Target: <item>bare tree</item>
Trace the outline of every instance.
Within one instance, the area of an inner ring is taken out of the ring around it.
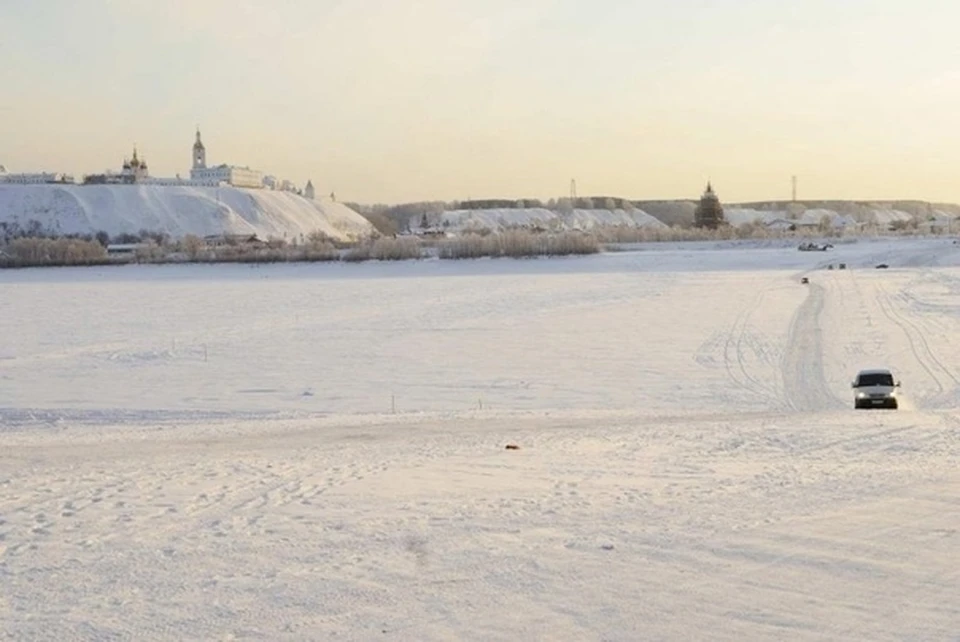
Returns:
[[[191,260],[196,260],[201,252],[205,247],[205,242],[199,237],[192,234],[188,234],[181,240],[181,247]]]

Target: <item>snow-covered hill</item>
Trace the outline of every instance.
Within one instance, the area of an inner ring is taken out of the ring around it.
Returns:
[[[760,210],[751,208],[734,206],[725,208],[724,215],[732,225],[738,226],[750,223],[772,224],[781,221],[791,221],[800,226],[818,226],[825,219],[830,221],[832,226],[836,228],[855,227],[860,224],[873,224],[881,226],[888,226],[897,222],[909,222],[915,218],[911,213],[889,208],[876,208],[860,211],[857,215],[839,212],[833,209],[823,208],[813,208],[800,211],[778,210]]]
[[[750,223],[771,224],[775,225],[788,220],[802,226],[817,226],[825,215],[835,227],[842,228],[853,226],[874,225],[881,227],[914,221],[922,225],[932,220],[942,223],[960,218],[960,206],[916,201],[886,202],[832,201],[813,201],[801,202],[778,201],[763,203],[723,203],[725,217],[733,225],[738,226]],[[692,201],[677,201],[649,202],[639,201],[637,206],[669,224],[693,224],[696,203]]]
[[[37,185],[0,185],[0,221],[25,227],[35,220],[46,230],[54,230],[64,234],[105,232],[115,235],[143,230],[165,232],[175,238],[190,234],[256,234],[262,238],[292,238],[318,231],[340,240],[349,240],[370,234],[373,229],[368,221],[346,206],[328,199],[310,200],[289,192],[232,188],[132,185],[111,186]]]
[[[448,233],[455,234],[471,230],[488,230],[493,232],[514,228],[557,230],[587,230],[598,227],[613,226],[638,227],[666,227],[663,223],[642,210],[604,209],[578,209],[567,211],[555,211],[543,208],[453,210],[427,216],[428,227],[435,229],[442,229]],[[412,231],[419,231],[418,221],[414,221],[415,227]]]

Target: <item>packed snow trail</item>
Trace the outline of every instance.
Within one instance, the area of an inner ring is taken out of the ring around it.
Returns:
[[[825,290],[822,286],[812,283],[808,287],[808,296],[795,313],[787,339],[781,367],[785,394],[791,408],[798,411],[817,411],[842,407],[840,401],[829,389],[824,374],[822,330],[820,326],[820,316],[824,308]]]

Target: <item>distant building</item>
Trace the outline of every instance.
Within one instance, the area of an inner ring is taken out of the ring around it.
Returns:
[[[248,168],[223,164],[218,166],[191,170],[191,180],[196,184],[222,183],[236,187],[249,188],[263,188],[263,176],[262,172]]]
[[[714,191],[709,181],[705,190],[695,211],[695,226],[708,229],[716,229],[725,224],[725,220],[723,210],[718,197]]]
[[[139,158],[136,146],[134,146],[131,160],[124,159],[121,174],[122,182],[129,184],[142,182],[149,177],[148,167],[146,161]]]
[[[211,235],[205,236],[203,240],[208,247],[235,247],[239,246],[260,248],[264,247],[268,244],[262,240],[255,234],[223,234],[219,235]]]
[[[304,189],[304,195],[306,199],[315,200],[315,190],[312,181],[308,180],[308,181]]]
[[[82,181],[84,185],[111,184],[127,184],[152,183],[158,180],[150,178],[148,166],[145,159],[140,159],[136,145],[131,158],[124,158],[120,173],[109,170],[100,174],[85,175]]]
[[[291,192],[299,195],[303,195],[303,191],[292,181],[287,179],[280,179],[272,175],[268,175],[263,178],[263,187],[270,190]]]
[[[198,126],[196,133],[196,137],[193,149],[192,169],[206,169],[206,154],[204,145],[201,138],[201,133]]]
[[[75,182],[74,177],[69,174],[53,172],[25,173],[9,173],[5,172],[0,172],[0,183],[25,185],[36,184],[70,184]]]
[[[107,172],[96,174],[89,174],[84,176],[81,184],[85,185],[122,184],[121,176],[115,172],[107,171]]]
[[[245,167],[223,164],[213,167],[207,167],[206,160],[206,151],[201,138],[199,128],[196,133],[196,138],[193,148],[193,165],[191,171],[191,180],[202,184],[217,183],[224,183],[232,186],[246,188],[262,188],[264,184],[264,176],[262,172]]]
[[[179,174],[173,178],[157,178],[150,176],[147,162],[134,146],[132,157],[124,158],[120,172],[113,170],[83,176],[83,185],[138,185],[204,187],[234,186],[240,188],[268,188],[302,194],[301,190],[292,182],[264,176],[262,172],[245,167],[223,164],[210,167],[207,163],[206,150],[198,127],[192,150],[192,165],[189,178],[181,178]],[[74,176],[60,173],[10,174],[0,165],[0,183],[26,184],[75,183]]]

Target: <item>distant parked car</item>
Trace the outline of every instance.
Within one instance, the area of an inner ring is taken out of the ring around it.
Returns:
[[[809,282],[809,281],[808,277],[802,277],[800,282],[802,283],[800,284],[808,284]]]
[[[901,385],[899,381],[895,381],[891,372],[886,369],[870,369],[860,371],[852,383],[852,387],[854,391],[854,409],[881,408],[898,409],[897,390]]]
[[[884,263],[882,263],[877,265],[876,264],[876,269],[885,269],[889,268],[889,265]]]
[[[844,263],[840,263],[838,267],[842,270],[846,269],[846,264]]]

